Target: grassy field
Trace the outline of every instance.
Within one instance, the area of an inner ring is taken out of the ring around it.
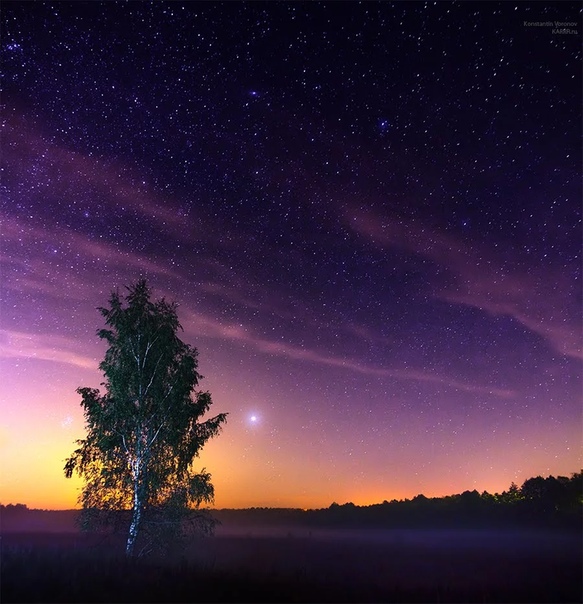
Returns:
[[[1,602],[449,602],[581,602],[582,560],[580,534],[566,531],[484,530],[455,529],[441,530],[308,529],[304,527],[237,527],[221,526],[215,537],[197,539],[182,553],[171,558],[129,561],[111,552],[120,550],[121,544],[104,543],[94,536],[71,533],[8,533],[2,535]]]

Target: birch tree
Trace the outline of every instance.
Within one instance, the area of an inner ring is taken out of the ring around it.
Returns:
[[[127,289],[124,301],[117,292],[111,294],[108,308],[98,308],[107,326],[96,333],[109,344],[104,359],[99,366],[105,377],[104,393],[92,388],[78,388],[88,430],[86,439],[76,441],[79,446],[67,460],[64,470],[68,478],[76,471],[85,481],[80,498],[84,528],[121,523],[127,531],[126,555],[134,556],[144,552],[162,536],[179,535],[188,519],[204,531],[212,528],[212,520],[200,505],[212,503],[215,496],[210,474],[203,469],[197,473],[192,464],[205,443],[219,433],[227,415],[223,413],[199,422],[212,405],[211,393],[195,390],[202,377],[198,372],[197,350],[179,339],[177,334],[181,327],[177,314],[177,305],[163,300],[151,301],[151,291],[144,279]],[[143,537],[137,550],[138,536]]]

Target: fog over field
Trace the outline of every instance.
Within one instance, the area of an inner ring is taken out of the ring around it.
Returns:
[[[218,528],[215,536],[194,538],[181,555],[161,560],[162,568],[175,569],[177,561],[209,576],[241,577],[268,586],[275,581],[282,585],[303,586],[310,594],[310,584],[323,591],[315,601],[338,601],[338,593],[348,601],[384,601],[384,594],[400,594],[400,600],[417,601],[481,601],[572,601],[580,584],[582,559],[580,536],[572,531],[560,531],[517,529],[484,530],[474,529],[341,529],[232,524],[225,524]],[[77,533],[8,533],[2,536],[4,546],[26,551],[32,547],[58,559],[69,552],[82,557],[104,545],[97,538]],[[286,601],[287,597],[275,592],[272,601]]]
[[[322,601],[369,602],[388,601],[577,602],[581,594],[582,564],[581,529],[573,519],[563,524],[516,522],[505,525],[481,524],[476,517],[468,526],[461,525],[462,515],[450,526],[356,526],[353,522],[371,510],[343,505],[324,510],[262,509],[213,511],[219,523],[213,536],[190,536],[184,547],[126,568],[128,561],[111,557],[124,551],[124,537],[81,532],[76,523],[79,512],[30,510],[23,506],[14,506],[0,515],[3,553],[3,601],[63,601],[63,593],[87,597],[92,575],[106,586],[99,601],[124,594],[123,601],[161,601],[187,601],[201,588],[204,601]],[[352,523],[330,524],[333,515],[343,511],[352,514]],[[22,588],[21,576],[34,576],[34,587]],[[386,512],[399,504],[380,505],[380,511]],[[143,584],[144,573],[148,575],[150,583]]]

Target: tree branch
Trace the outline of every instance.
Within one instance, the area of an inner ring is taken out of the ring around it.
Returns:
[[[161,423],[156,432],[150,441],[147,445],[148,448],[150,448],[158,436],[159,433],[161,429],[164,425],[164,422]]]
[[[161,354],[155,366],[150,380],[143,395],[145,398],[152,384],[157,371],[160,363],[163,357],[163,354]]]

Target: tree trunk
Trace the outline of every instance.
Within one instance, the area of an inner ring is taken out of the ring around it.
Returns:
[[[126,547],[126,556],[131,557],[134,555],[134,550],[139,530],[144,502],[143,497],[144,493],[142,475],[143,467],[142,469],[143,460],[141,454],[140,447],[138,447],[138,452],[137,459],[134,461],[133,468],[134,479],[132,519],[130,526]]]
[[[134,503],[131,523],[126,546],[126,556],[131,557],[134,555],[134,550],[139,530],[142,511],[142,503],[139,496],[139,487],[136,483],[134,493]]]

